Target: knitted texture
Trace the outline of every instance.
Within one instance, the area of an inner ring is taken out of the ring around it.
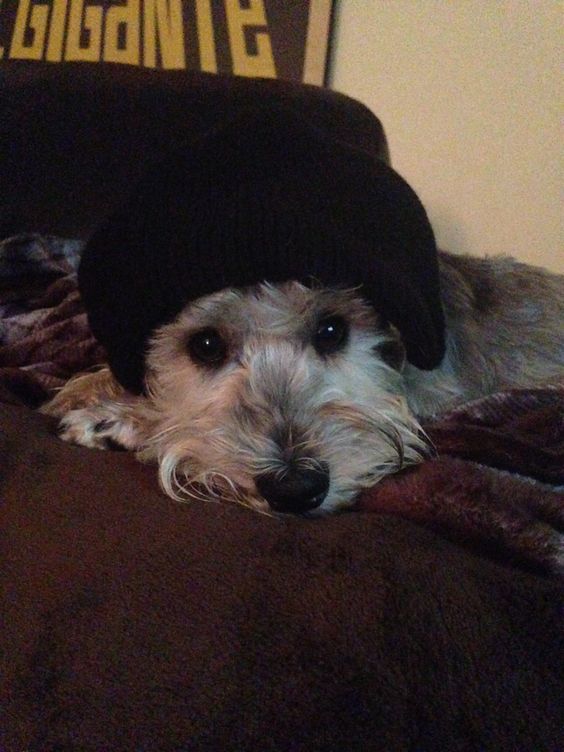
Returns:
[[[264,281],[275,283],[290,280],[349,288],[354,287],[401,332],[410,362],[423,369],[434,368],[444,354],[444,323],[440,301],[436,245],[426,213],[414,192],[394,170],[365,153],[336,141],[288,109],[271,108],[247,111],[194,146],[172,156],[149,173],[120,212],[109,220],[87,244],[79,272],[79,284],[94,334],[106,348],[113,373],[125,388],[137,393],[143,390],[144,356],[149,337],[157,327],[172,320],[190,301],[227,287],[244,287]]]

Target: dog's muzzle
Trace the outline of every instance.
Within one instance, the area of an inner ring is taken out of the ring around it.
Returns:
[[[290,468],[285,474],[275,473],[268,473],[258,476],[255,480],[257,489],[273,510],[284,513],[303,513],[320,506],[324,500],[329,490],[329,470],[322,464],[319,469],[298,469]]]

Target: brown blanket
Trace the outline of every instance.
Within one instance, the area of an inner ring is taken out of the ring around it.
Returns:
[[[200,503],[178,504],[164,497],[157,488],[154,469],[136,462],[130,454],[94,451],[60,443],[46,418],[23,407],[0,405],[2,434],[0,492],[2,630],[0,634],[0,748],[4,752],[123,752],[244,750],[248,752],[406,751],[557,752],[564,743],[563,628],[564,600],[560,582],[462,549],[423,527],[391,516],[359,512],[314,521],[265,517],[236,506]]]
[[[390,478],[362,497],[357,511],[316,521],[268,518],[231,505],[171,502],[158,490],[155,469],[139,464],[129,454],[94,451],[61,443],[53,434],[53,422],[29,409],[46,397],[48,389],[103,357],[88,331],[75,288],[73,255],[46,240],[38,242],[17,275],[8,255],[0,256],[1,295],[0,388],[5,404],[0,406],[0,615],[0,750],[8,752],[180,750],[314,750],[462,750],[555,752],[564,746],[564,702],[564,602],[561,580],[542,573],[543,555],[552,553],[545,536],[562,522],[564,471],[564,391],[552,389],[502,394],[467,406],[426,427],[438,450],[438,457],[406,473]],[[397,519],[398,514],[426,524]]]

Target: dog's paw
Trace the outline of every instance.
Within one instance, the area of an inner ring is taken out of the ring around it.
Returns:
[[[96,371],[78,374],[72,378],[59,390],[53,395],[51,399],[40,407],[40,412],[60,419],[64,418],[70,411],[95,406],[102,403],[106,400],[115,400],[122,399],[126,392],[117,382],[108,368],[102,368]]]
[[[59,424],[59,435],[64,441],[92,448],[134,450],[139,448],[141,443],[139,425],[131,418],[123,415],[119,405],[112,403],[106,403],[86,408],[71,410],[62,418]]]

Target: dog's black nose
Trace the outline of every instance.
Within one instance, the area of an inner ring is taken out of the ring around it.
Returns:
[[[322,465],[319,469],[307,469],[303,470],[290,468],[285,474],[273,473],[262,474],[255,479],[257,489],[273,510],[286,513],[302,513],[320,506],[327,494],[329,487],[329,471]]]

